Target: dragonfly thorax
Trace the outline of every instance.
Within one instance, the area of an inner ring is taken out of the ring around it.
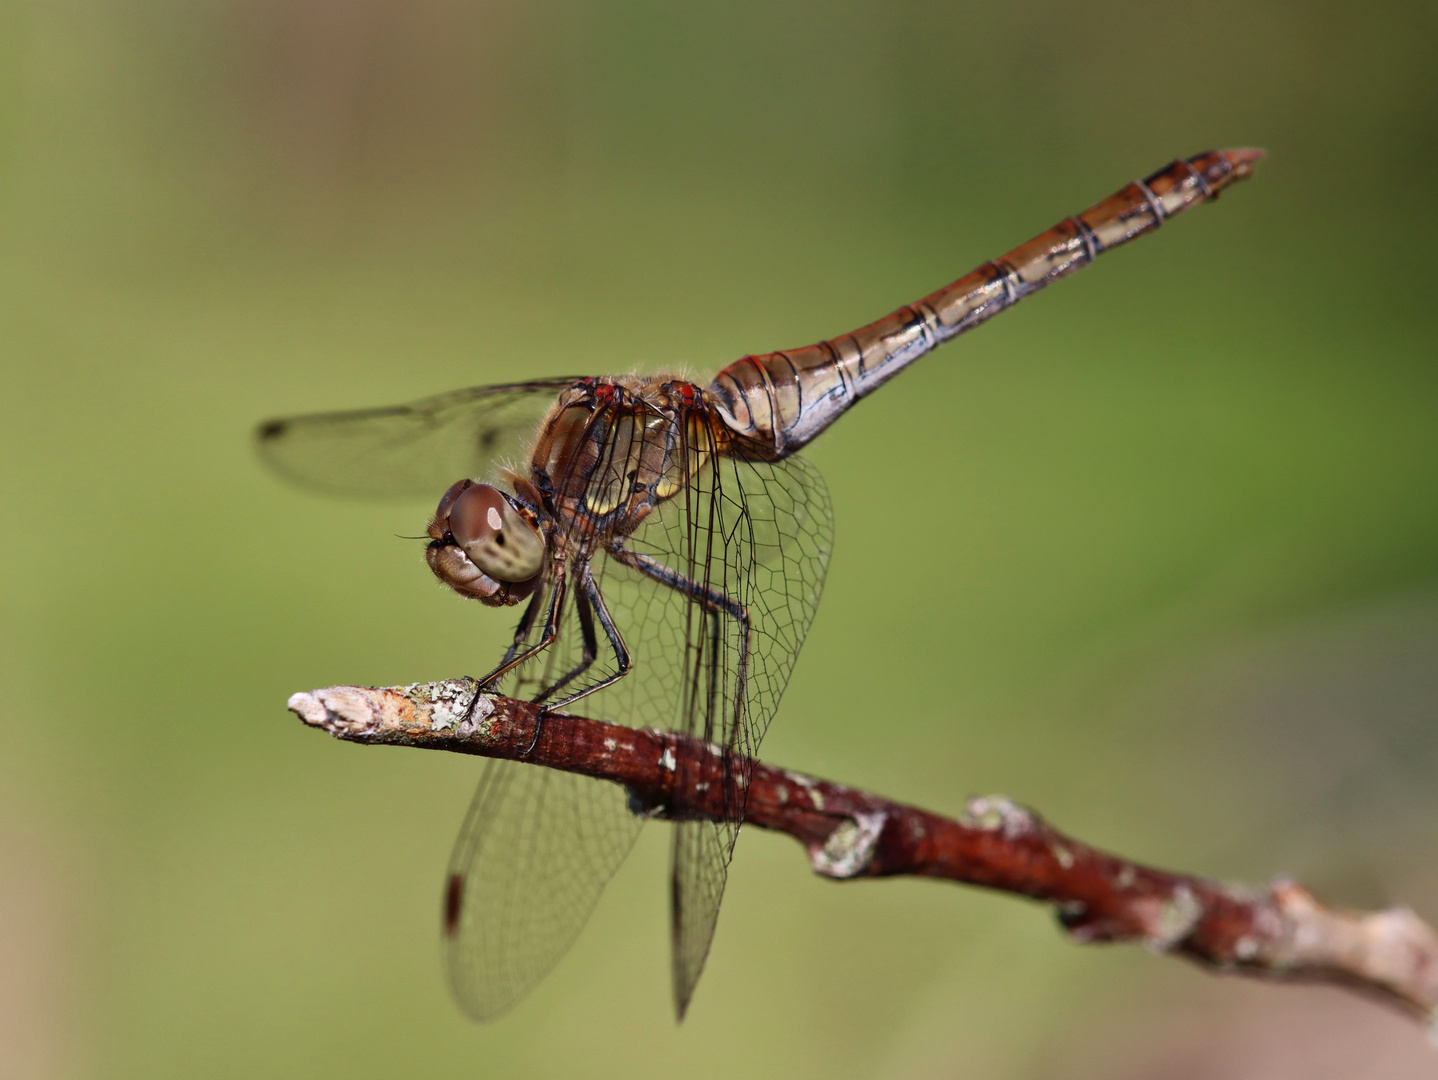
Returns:
[[[531,456],[531,476],[556,524],[556,542],[572,552],[585,553],[615,543],[634,531],[655,507],[678,494],[710,459],[723,440],[715,430],[718,420],[699,386],[668,376],[581,380],[562,395],[540,428]]]

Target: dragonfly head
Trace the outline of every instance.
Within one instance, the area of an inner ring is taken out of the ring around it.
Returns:
[[[431,541],[426,552],[426,560],[437,577],[460,594],[494,606],[512,605],[532,594],[540,582],[546,556],[546,539],[534,511],[491,485],[462,480],[451,486],[442,498],[427,531]]]

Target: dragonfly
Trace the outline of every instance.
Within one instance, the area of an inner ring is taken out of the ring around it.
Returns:
[[[1176,161],[918,301],[848,334],[805,347],[743,357],[720,370],[705,387],[676,376],[577,376],[463,389],[397,406],[272,420],[257,429],[259,453],[282,477],[333,494],[401,496],[444,491],[427,531],[425,557],[436,578],[463,597],[521,611],[511,643],[475,693],[500,692],[561,711],[583,700],[585,713],[615,723],[681,732],[723,760],[719,819],[674,821],[671,845],[671,981],[676,1015],[682,1021],[709,952],[745,805],[746,783],[818,605],[833,540],[833,516],[822,476],[799,451],[867,395],[933,349],[1251,174],[1262,151],[1231,148]],[[481,1022],[507,1012],[552,969],[578,935],[654,808],[644,809],[617,785],[526,763],[488,761],[450,859],[443,895],[442,941],[449,984],[462,1009]],[[672,763],[676,784],[700,783],[700,762],[682,756]]]

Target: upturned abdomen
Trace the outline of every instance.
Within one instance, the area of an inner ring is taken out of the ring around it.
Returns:
[[[709,387],[710,396],[734,431],[778,458],[808,443],[856,402],[933,348],[992,317],[1038,289],[1092,262],[1099,254],[1158,227],[1168,217],[1215,197],[1225,186],[1249,176],[1262,151],[1240,149],[1208,152],[1171,165],[1140,182],[1134,182],[1078,216],[1071,217],[1032,240],[919,301],[851,333],[802,348],[742,358],[720,371]]]

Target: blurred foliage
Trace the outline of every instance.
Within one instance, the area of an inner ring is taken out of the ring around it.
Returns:
[[[826,599],[765,750],[768,759],[950,812],[971,792],[1005,791],[1097,844],[1211,875],[1310,874],[1339,902],[1403,898],[1433,917],[1438,646],[1438,453],[1433,176],[1438,173],[1438,10],[1430,3],[993,4],[451,0],[12,0],[0,6],[0,715],[0,1070],[28,1076],[1115,1076],[1199,1016],[1214,1076],[1238,1077],[1255,1016],[1296,992],[1215,982],[1132,950],[1075,950],[1026,904],[924,882],[820,883],[787,840],[745,834],[708,971],[683,1028],[668,1013],[663,828],[652,825],[574,953],[530,1001],[498,1025],[471,1027],[446,1000],[436,949],[439,879],[477,769],[470,760],[342,746],[301,728],[282,708],[289,692],[338,682],[391,683],[480,671],[506,636],[506,619],[440,592],[409,542],[432,507],[328,503],[285,488],[259,471],[246,441],[254,421],[280,413],[389,403],[468,384],[551,374],[669,368],[700,376],[744,353],[801,344],[854,327],[942,284],[1179,155],[1245,143],[1271,151],[1252,181],[919,364],[814,445],[839,521]],[[1293,1047],[1341,1038],[1426,1053],[1421,1035],[1349,999],[1290,1020]]]

